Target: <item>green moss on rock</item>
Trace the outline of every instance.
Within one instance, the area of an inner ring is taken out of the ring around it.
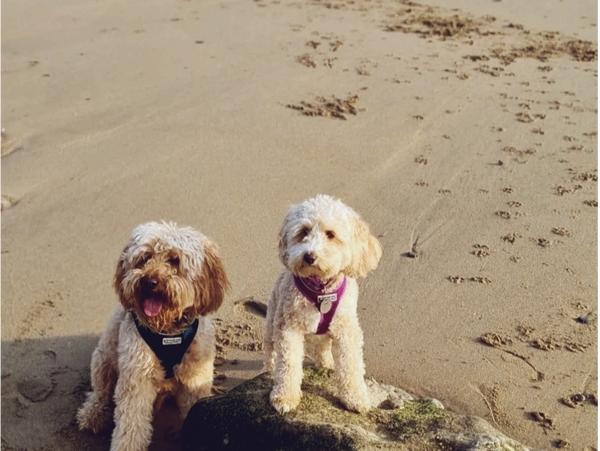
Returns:
[[[427,400],[406,401],[402,408],[388,409],[374,408],[367,414],[361,415],[347,411],[336,396],[335,382],[332,371],[318,368],[306,368],[304,372],[302,401],[296,410],[284,415],[278,414],[269,404],[269,394],[273,385],[273,379],[266,373],[244,383],[224,395],[203,399],[191,409],[182,429],[182,451],[221,450],[238,451],[252,449],[264,451],[344,451],[380,449],[399,450],[495,450],[527,451],[524,447],[498,433],[484,420],[456,415]],[[389,390],[390,396],[398,396],[394,388],[376,384],[370,384],[369,390]]]
[[[390,428],[394,435],[401,437],[410,434],[422,434],[432,429],[433,426],[449,416],[449,413],[445,410],[428,401],[409,401],[404,403],[403,409],[395,409],[391,420]]]

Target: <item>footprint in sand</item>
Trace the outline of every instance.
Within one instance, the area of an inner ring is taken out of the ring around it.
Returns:
[[[45,401],[51,394],[54,390],[55,385],[52,380],[41,376],[32,376],[17,383],[17,389],[20,394],[28,400],[35,403]]]
[[[519,234],[515,233],[510,233],[510,234],[503,236],[502,239],[503,241],[508,242],[512,244],[514,244],[517,239],[523,237]]]
[[[482,258],[486,257],[490,255],[490,247],[486,245],[476,244],[472,247],[476,248],[470,253],[480,258]]]
[[[48,331],[53,329],[52,321],[48,321],[48,317],[55,319],[62,316],[62,313],[56,309],[56,305],[54,301],[50,300],[46,300],[36,304],[31,310],[24,320],[20,324],[17,329],[17,342],[29,337],[32,333],[39,336],[44,336]],[[61,300],[63,299],[61,293],[58,293],[52,296],[54,296]]]
[[[310,54],[306,53],[296,57],[296,61],[301,64],[307,67],[312,68],[316,68],[316,64],[313,58]]]
[[[598,204],[597,200],[587,200],[583,202],[585,205],[593,207],[597,207],[598,205]]]
[[[510,212],[502,211],[497,211],[496,210],[495,215],[507,220],[512,218],[512,216]]]
[[[561,227],[555,227],[551,229],[552,233],[557,234],[555,235],[570,237],[572,236],[572,234],[568,229]]]
[[[533,243],[534,242],[539,246],[545,248],[551,247],[553,243],[552,241],[545,238],[540,238],[536,239],[533,239]]]

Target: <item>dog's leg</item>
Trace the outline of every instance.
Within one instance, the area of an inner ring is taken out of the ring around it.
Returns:
[[[363,359],[363,334],[356,317],[351,318],[347,317],[345,318],[339,317],[338,322],[343,320],[343,324],[338,323],[337,329],[339,333],[333,334],[332,347],[333,358],[335,362],[335,371],[339,395],[340,398],[346,407],[350,410],[362,413],[368,411],[371,407],[364,378],[365,371]]]
[[[268,372],[272,372],[274,367],[275,358],[275,354],[273,338],[273,324],[276,308],[273,294],[271,294],[268,304],[265,322],[265,327],[263,347],[264,353],[264,364],[263,371]]]
[[[272,372],[274,367],[275,359],[275,354],[274,345],[273,341],[270,341],[265,338],[264,345],[263,343],[264,351],[264,359],[263,372]]]
[[[210,395],[213,382],[214,355],[210,356],[206,356],[203,360],[198,361],[194,361],[193,374],[185,374],[181,371],[177,371],[177,375],[181,383],[175,395],[182,419],[185,419],[191,407],[199,400]]]
[[[157,396],[157,392],[154,381],[149,375],[151,368],[134,368],[126,367],[121,369],[115,392],[115,428],[113,432],[110,451],[146,451],[151,441],[152,435],[152,423],[153,407]]]
[[[119,374],[114,397],[115,406],[114,415],[115,427],[113,431],[110,451],[146,451],[151,441],[153,431],[152,427],[153,409],[158,393],[157,383],[159,363],[157,358],[135,331],[135,326],[131,318],[126,318],[119,329],[118,364]]]
[[[204,376],[198,378],[188,384],[181,386],[177,392],[176,399],[180,412],[181,418],[185,419],[192,406],[202,398],[210,396],[212,385],[212,373],[210,379],[208,379]]]
[[[99,346],[94,352],[92,356],[92,365],[91,381],[93,391],[87,393],[87,398],[83,405],[77,412],[77,419],[80,429],[86,429],[91,431],[96,434],[111,425],[114,407],[113,402],[113,397],[117,376],[117,371],[115,362]]]
[[[301,385],[303,374],[303,370],[302,365],[304,353],[304,333],[292,325],[285,325],[284,323],[275,338],[275,347],[276,359],[274,371],[274,387],[270,395],[270,401],[272,405],[279,413],[283,414],[296,408],[300,402],[301,396]]]
[[[332,354],[332,341],[330,337],[326,336],[317,336],[317,338],[314,342],[315,355],[316,365],[325,368],[330,369],[334,369],[334,362]]]
[[[79,427],[97,433],[109,427],[112,423],[114,406],[113,398],[118,375],[118,359],[117,355],[118,337],[118,331],[122,317],[122,311],[117,311],[110,320],[106,330],[92,355],[91,366],[91,381],[92,391],[87,393],[87,399],[77,413],[77,420]]]

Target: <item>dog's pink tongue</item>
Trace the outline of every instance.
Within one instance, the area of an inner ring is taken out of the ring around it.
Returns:
[[[149,317],[153,317],[159,314],[162,307],[162,300],[153,298],[149,298],[144,300],[143,307],[144,313]]]

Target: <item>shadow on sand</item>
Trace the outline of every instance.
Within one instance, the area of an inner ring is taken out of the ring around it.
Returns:
[[[79,431],[75,419],[76,413],[90,388],[90,372],[89,367],[92,353],[99,339],[98,335],[89,335],[2,342],[2,400],[1,404],[2,424],[2,451],[84,451],[109,451],[111,431],[96,435]],[[169,398],[155,417],[153,439],[149,451],[179,451],[179,435],[182,423],[175,402]],[[256,370],[261,363],[248,360],[225,360],[219,371],[243,367]],[[223,388],[229,389],[245,379],[228,378]]]

